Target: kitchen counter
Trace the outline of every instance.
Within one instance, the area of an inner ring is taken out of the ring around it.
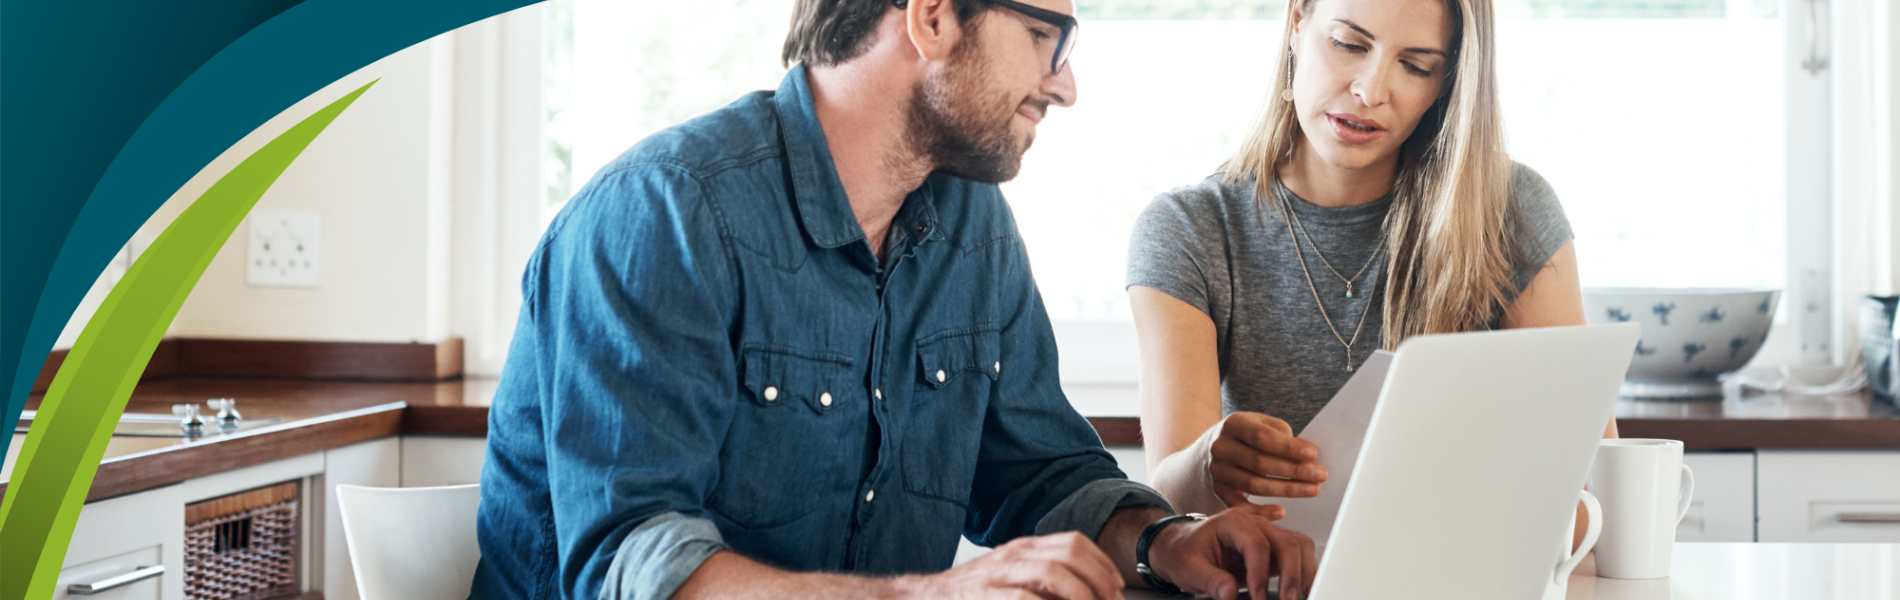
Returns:
[[[140,383],[128,404],[127,412],[169,413],[171,405],[222,397],[237,398],[239,410],[248,418],[280,417],[284,422],[226,435],[213,435],[197,439],[114,437],[109,443],[87,501],[123,495],[220,472],[392,435],[486,436],[488,409],[498,382],[492,378],[413,383],[316,381],[293,379],[173,378]],[[1644,402],[1621,400],[1616,404],[1621,435],[1683,440],[1691,450],[1783,448],[1850,449],[1900,449],[1900,411],[1863,393],[1820,397],[1749,396],[1699,402]],[[1092,388],[1072,385],[1069,393],[1109,446],[1138,446],[1140,441],[1138,417],[1131,386]],[[25,437],[17,434],[0,469],[0,481],[6,480]],[[27,409],[37,408],[39,397],[29,398]]]
[[[1795,396],[1776,393],[1729,396],[1721,399],[1672,401],[1618,399],[1614,408],[1621,438],[1655,438],[1681,440],[1690,451],[1778,449],[1900,449],[1900,409],[1865,392],[1817,396]],[[1132,386],[1071,386],[1067,388],[1079,410],[1093,422],[1108,446],[1140,446],[1138,417],[1139,406]]]
[[[238,410],[248,419],[281,418],[283,422],[227,434],[213,434],[194,439],[114,436],[109,442],[87,498],[88,502],[146,490],[216,473],[398,434],[485,435],[488,402],[493,398],[496,380],[480,379],[411,383],[317,381],[294,379],[175,378],[139,383],[129,401],[125,412],[170,414],[173,404],[196,403],[202,406],[208,398],[236,398]],[[15,433],[4,463],[0,463],[0,497],[27,436]],[[37,409],[41,397],[29,397],[26,409]]]
[[[1594,555],[1586,558],[1570,577],[1565,600],[1900,600],[1900,545],[1870,544],[1676,543],[1671,578],[1652,580],[1621,580],[1596,577]],[[1129,590],[1125,595],[1130,600],[1163,600],[1170,597],[1143,590]]]

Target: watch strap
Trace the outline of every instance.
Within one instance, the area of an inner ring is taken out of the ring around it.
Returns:
[[[1144,584],[1155,591],[1172,596],[1188,596],[1179,587],[1157,575],[1151,566],[1149,551],[1155,537],[1165,528],[1180,522],[1207,520],[1207,516],[1196,513],[1187,513],[1162,518],[1148,525],[1138,538],[1136,546],[1136,569]]]

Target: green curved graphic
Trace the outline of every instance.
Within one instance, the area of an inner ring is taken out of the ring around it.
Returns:
[[[198,279],[260,197],[323,130],[375,82],[370,82],[306,118],[241,162],[188,207],[150,246],[111,291],[74,344],[41,403],[0,506],[0,546],[13,551],[0,553],[0,599],[50,597],[83,503],[112,432],[156,346]]]

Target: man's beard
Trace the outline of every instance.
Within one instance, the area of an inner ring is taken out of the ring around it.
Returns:
[[[1003,95],[985,96],[984,84],[990,79],[975,42],[977,36],[971,35],[954,49],[949,64],[940,77],[930,77],[917,83],[913,90],[907,122],[906,141],[912,152],[931,161],[937,171],[978,182],[994,184],[1012,180],[1020,172],[1022,156],[1033,141],[1033,133],[1019,145],[1010,128],[1020,102]]]

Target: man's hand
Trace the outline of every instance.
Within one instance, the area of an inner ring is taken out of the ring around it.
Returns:
[[[1327,470],[1317,463],[1318,452],[1315,446],[1292,435],[1289,425],[1283,420],[1260,413],[1234,412],[1213,427],[1209,434],[1217,436],[1209,447],[1207,468],[1216,496],[1228,507],[1247,507],[1246,494],[1271,497],[1313,497],[1319,494],[1319,484],[1327,479]]]
[[[941,573],[901,578],[897,583],[902,598],[983,599],[1120,600],[1123,580],[1115,565],[1094,542],[1078,533],[1068,532],[1015,539],[976,559]]]
[[[1318,565],[1312,540],[1304,534],[1280,528],[1272,523],[1272,519],[1284,515],[1280,506],[1259,506],[1243,502],[1204,521],[1171,525],[1158,534],[1149,551],[1150,565],[1160,577],[1187,591],[1207,594],[1219,600],[1235,600],[1240,586],[1236,575],[1244,576],[1247,587],[1255,598],[1264,598],[1269,577],[1280,576],[1279,597],[1284,600],[1297,600],[1303,597],[1316,575]]]

